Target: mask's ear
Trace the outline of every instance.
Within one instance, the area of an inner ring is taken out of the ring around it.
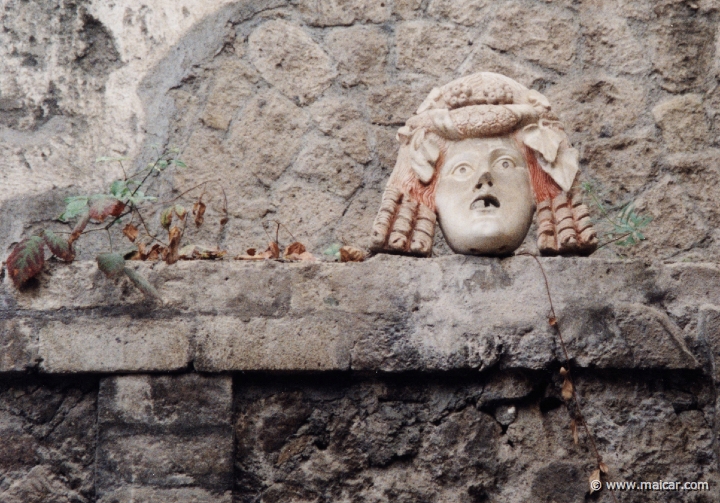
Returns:
[[[436,163],[440,154],[440,147],[434,139],[432,134],[427,134],[423,128],[416,130],[410,143],[410,166],[422,183],[426,184],[430,182],[433,177]]]
[[[523,143],[536,152],[540,154],[538,161],[543,170],[566,192],[570,190],[578,170],[578,161],[579,155],[578,151],[570,146],[566,134],[561,130],[557,130],[542,122],[526,126],[523,130]]]

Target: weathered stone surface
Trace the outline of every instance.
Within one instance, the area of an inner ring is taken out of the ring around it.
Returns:
[[[338,143],[322,137],[307,139],[307,145],[299,154],[292,168],[298,176],[325,191],[347,198],[353,194],[362,185],[362,167],[347,156],[343,155],[342,151]]]
[[[467,1],[459,0],[431,0],[427,7],[427,11],[429,15],[441,20],[448,19],[456,23],[472,27],[482,23],[486,14],[486,7],[491,3],[487,0],[471,0]]]
[[[390,2],[367,0],[327,0],[320,2],[313,0],[299,0],[298,9],[309,24],[316,26],[350,25],[354,22],[362,22],[381,23],[387,21],[390,16]]]
[[[654,107],[652,112],[657,124],[662,130],[664,143],[669,150],[675,152],[696,150],[707,142],[709,135],[709,131],[703,106],[702,96],[695,94],[688,94],[670,99]]]
[[[286,318],[277,320],[258,318],[245,322],[233,317],[216,317],[199,320],[201,326],[198,331],[196,367],[200,371],[217,372],[231,370],[296,371],[349,370],[351,362],[351,350],[357,334],[376,330],[360,316],[331,312],[306,318]],[[332,302],[332,298],[328,296],[328,302]]]
[[[399,24],[397,28],[396,41],[398,48],[397,67],[401,69],[409,69],[418,72],[425,72],[440,77],[448,74],[457,69],[460,64],[471,50],[472,37],[462,29],[448,23],[434,23],[426,21],[410,21]]]
[[[663,79],[662,84],[664,88],[672,92],[682,92],[696,87],[709,72],[713,55],[713,25],[707,16],[697,16],[697,10],[686,4],[678,2],[668,2],[653,8],[656,22],[649,27],[646,43],[650,53],[654,69],[658,71]]]
[[[214,83],[209,93],[207,103],[201,119],[207,126],[217,129],[226,130],[237,111],[242,110],[245,104],[254,93],[254,83],[258,81],[256,72],[240,61],[234,58],[230,58],[220,67]]]
[[[332,56],[337,63],[341,83],[345,86],[354,86],[358,84],[382,84],[387,80],[386,69],[389,46],[387,33],[380,28],[367,26],[354,26],[349,28],[338,28],[333,30],[326,36],[325,41]]]
[[[185,368],[192,357],[189,324],[184,320],[167,321],[161,320],[135,320],[127,316],[111,318],[81,319],[57,321],[49,321],[38,330],[39,357],[42,358],[41,365],[44,371],[54,373],[77,372],[138,371],[169,371]]]
[[[35,367],[38,360],[38,351],[37,332],[33,326],[34,324],[32,320],[17,318],[9,319],[0,320],[0,372],[6,372],[21,371]]]
[[[234,122],[228,133],[226,149],[233,158],[231,166],[237,170],[245,170],[254,175],[263,183],[268,185],[277,179],[290,164],[301,147],[301,138],[308,125],[308,115],[286,98],[273,91],[268,91],[253,98],[247,105],[241,119]]]
[[[170,376],[117,376],[102,380],[98,403],[99,413],[99,438],[97,491],[100,501],[132,502],[142,497],[144,501],[230,501],[232,482],[232,432],[230,427],[232,406],[231,380],[227,377],[205,377],[194,374]]]
[[[584,155],[581,170],[594,182],[608,207],[617,208],[645,193],[652,195],[667,190],[664,175],[674,174],[672,164],[658,157],[666,144],[672,152],[701,152],[717,143],[719,92],[715,84],[719,29],[715,2],[640,1],[636,2],[500,2],[440,0],[344,1],[226,0],[192,5],[164,0],[151,6],[128,0],[108,3],[90,0],[82,4],[9,3],[1,23],[0,106],[4,128],[0,135],[0,205],[12,218],[0,220],[0,248],[5,258],[13,244],[48,225],[64,230],[54,219],[62,210],[64,196],[98,193],[123,174],[117,163],[94,164],[100,155],[132,157],[139,168],[155,155],[152,144],[178,146],[190,168],[158,187],[163,201],[204,180],[220,180],[227,192],[231,221],[220,227],[217,207],[209,204],[207,224],[187,239],[237,252],[266,244],[263,224],[276,217],[280,207],[318,251],[342,238],[355,244],[367,238],[359,212],[354,223],[347,218],[353,200],[322,199],[335,215],[321,215],[311,203],[286,210],[288,187],[303,184],[289,169],[309,139],[321,132],[339,140],[341,150],[362,165],[366,188],[384,184],[395,159],[394,127],[403,124],[433,87],[479,70],[498,71],[551,96],[558,113],[572,123],[571,140]],[[692,200],[696,210],[652,222],[658,236],[670,236],[677,228],[707,229],[702,238],[679,250],[671,238],[627,250],[611,246],[600,249],[599,256],[612,257],[616,252],[646,259],[708,261],[720,258],[714,199],[704,198],[690,177],[676,177],[672,197]],[[674,97],[666,92],[703,96],[705,125],[695,108],[690,127],[655,126],[652,108]],[[319,101],[327,105],[334,101],[352,104],[359,113],[352,119],[337,119],[343,126],[329,133],[319,122],[310,121],[302,104]],[[78,246],[80,257],[88,260],[108,248],[105,233],[84,236]],[[255,50],[263,37],[279,41],[260,56]],[[222,196],[216,181],[207,198]],[[118,226],[113,231],[113,243],[123,240]],[[275,64],[298,66],[295,74]],[[441,239],[434,253],[444,253]],[[684,150],[674,150],[679,138]]]
[[[646,74],[651,68],[644,48],[631,29],[626,19],[615,14],[612,9],[605,8],[601,9],[583,10],[581,18],[581,31],[584,37],[583,60],[586,65],[603,67],[619,73],[638,74]]]
[[[546,67],[559,71],[566,71],[571,67],[576,55],[576,42],[578,30],[574,17],[566,10],[553,8],[545,4],[534,4],[530,6],[514,1],[503,4],[496,12],[494,19],[491,21],[483,41],[492,48],[513,53]]]
[[[164,306],[143,303],[140,296],[123,296],[130,284],[105,280],[103,298],[96,301],[101,314],[73,306],[87,273],[83,263],[56,267],[64,272],[66,297],[51,304],[62,313],[42,310],[43,287],[31,294],[9,290],[7,305],[23,306],[20,319],[44,319],[25,323],[26,337],[39,339],[40,372],[158,371],[183,369],[192,363],[205,371],[248,370],[294,370],[441,371],[457,369],[543,369],[564,358],[553,328],[546,323],[549,308],[541,272],[532,258],[486,259],[453,255],[432,259],[414,259],[380,255],[362,263],[181,262],[172,266],[141,264],[139,271],[148,277],[164,298]],[[698,306],[720,290],[713,265],[647,266],[638,261],[610,261],[576,258],[540,259],[549,278],[553,302],[575,362],[587,368],[697,369],[702,365],[696,344],[689,344],[687,337],[695,341]],[[80,276],[74,283],[73,270]]]
[[[97,429],[96,420],[97,381],[92,378],[75,379],[57,378],[50,381],[26,376],[24,379],[3,379],[0,383],[0,435],[3,440],[0,444],[0,500],[4,503],[43,503],[47,502],[68,503],[83,501],[93,501],[94,493],[95,454]]]
[[[265,22],[249,36],[249,52],[253,63],[265,79],[279,89],[290,99],[303,104],[312,101],[328,87],[335,76],[329,56],[312,39],[309,35],[294,24],[279,20]]]
[[[290,386],[280,378],[237,379],[236,384],[236,497],[240,501],[298,499],[308,501],[343,496],[351,500],[370,499],[377,501],[560,501],[583,501],[588,490],[588,477],[593,469],[594,457],[583,432],[575,446],[569,426],[572,416],[559,399],[560,384],[541,373],[525,376],[532,381],[533,395],[517,397],[487,393],[489,382],[482,376],[466,379],[405,376],[394,379],[298,379]],[[585,414],[614,480],[710,480],[710,493],[667,492],[660,501],[695,501],[694,496],[716,497],[715,455],[712,445],[712,431],[702,414],[712,408],[712,395],[707,385],[680,377],[632,377],[632,387],[625,382],[630,376],[601,374],[588,374],[577,381],[578,392],[587,399]],[[598,501],[613,501],[604,489]]]

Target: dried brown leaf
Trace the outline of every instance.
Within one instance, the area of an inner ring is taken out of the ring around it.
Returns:
[[[229,220],[229,217],[225,216],[220,221],[220,225],[223,226],[227,224]]]
[[[215,248],[208,248],[198,245],[191,245],[193,244],[182,247],[179,251],[179,259],[186,260],[194,260],[198,259],[203,260],[212,260],[224,257],[227,253],[226,251]]]
[[[565,379],[562,386],[561,393],[563,399],[565,400],[569,400],[572,398],[573,394],[573,386],[570,380],[566,378]]]
[[[602,473],[607,474],[609,473],[609,469],[607,465],[603,462],[600,462],[599,464],[599,468]]]
[[[51,230],[45,229],[42,234],[43,239],[53,255],[67,262],[72,262],[75,257],[74,251],[71,244],[54,234]]]
[[[579,441],[578,428],[577,420],[573,419],[570,424],[571,432],[572,432],[573,440],[575,445],[578,445]]]
[[[196,226],[199,227],[203,224],[204,220],[204,214],[206,209],[206,205],[201,201],[199,201],[194,204],[192,212],[194,216],[194,221]]]
[[[256,255],[257,251],[255,248],[250,248],[246,250],[247,255],[252,256]]]
[[[559,371],[560,375],[564,377],[568,375],[568,370],[566,368],[562,367],[561,367]]]
[[[141,260],[147,260],[152,261],[159,260],[162,255],[163,257],[166,253],[166,247],[163,246],[157,243],[155,243],[150,249],[147,253],[144,258],[141,258]]]
[[[590,490],[590,494],[591,494],[600,490],[602,486],[601,483],[600,470],[594,470],[589,477]]]
[[[340,255],[340,262],[362,262],[366,257],[366,253],[362,250],[358,248],[350,246],[344,246],[339,249]]]
[[[284,256],[285,260],[296,261],[315,261],[317,260],[315,256],[309,252],[306,251],[301,253],[294,253]]]
[[[271,243],[270,241],[268,248],[264,253],[269,253],[270,256],[267,258],[277,259],[280,255],[280,251],[278,243],[274,241],[272,241]]]
[[[139,234],[139,230],[131,223],[128,223],[123,229],[123,233],[131,242],[135,242],[135,241]]]
[[[548,320],[550,326],[556,326],[557,324],[557,319],[554,317],[550,317]]]
[[[169,245],[167,249],[165,254],[164,259],[167,264],[172,264],[176,262],[179,258],[179,248],[180,240],[182,235],[182,231],[177,226],[173,226],[169,232]]]
[[[306,247],[302,243],[298,242],[294,242],[287,246],[283,254],[286,259],[290,255],[299,255],[306,252]]]

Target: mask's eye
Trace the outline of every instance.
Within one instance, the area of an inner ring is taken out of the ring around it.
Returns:
[[[508,156],[504,156],[495,161],[495,167],[503,169],[506,169],[513,168],[517,166],[516,162],[510,157]]]
[[[473,173],[473,169],[470,165],[465,163],[461,163],[454,168],[451,172],[451,176],[452,175],[459,178],[465,178]]]

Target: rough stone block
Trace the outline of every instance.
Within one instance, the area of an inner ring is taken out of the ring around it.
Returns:
[[[705,115],[702,96],[697,94],[689,94],[672,98],[656,106],[652,111],[656,122],[663,132],[663,138],[668,150],[675,152],[696,150],[699,145],[705,145],[709,136],[709,130]]]
[[[530,6],[514,1],[504,3],[490,23],[483,41],[492,48],[512,53],[530,61],[561,72],[569,70],[576,56],[576,42],[578,31],[574,16],[566,10],[555,9],[546,4],[534,4]]]
[[[230,501],[232,486],[232,385],[229,376],[207,377],[194,374],[164,376],[116,376],[103,380],[98,401],[99,416],[97,493],[100,501],[137,501],[138,496],[143,501]]]
[[[37,332],[34,328],[35,324],[33,320],[18,318],[0,320],[0,372],[11,372],[23,371],[36,366],[38,362],[38,355]]]
[[[247,322],[234,317],[220,317],[204,318],[199,322],[195,367],[201,371],[220,372],[230,370],[349,370],[351,349],[358,335],[373,330],[367,321],[354,314],[342,312],[326,312],[313,315],[306,318],[287,317],[282,319],[269,319],[255,318]]]
[[[80,379],[55,376],[52,380],[29,376],[22,379],[0,379],[0,480],[0,500],[4,503],[43,503],[48,502],[67,503],[92,500],[94,494],[95,460],[97,425],[96,405],[97,401],[97,379],[90,377]]]
[[[52,373],[85,372],[107,372],[170,371],[186,368],[192,357],[191,346],[191,327],[189,322],[181,318],[170,321],[160,320],[139,320],[124,316],[106,318],[83,318],[64,321],[48,321],[39,331],[39,355],[42,359],[41,371]]]
[[[283,21],[273,20],[263,24],[254,31],[248,39],[249,51],[253,63],[265,79],[280,90],[289,98],[303,104],[311,102],[330,85],[335,76],[329,57],[300,26]]]

